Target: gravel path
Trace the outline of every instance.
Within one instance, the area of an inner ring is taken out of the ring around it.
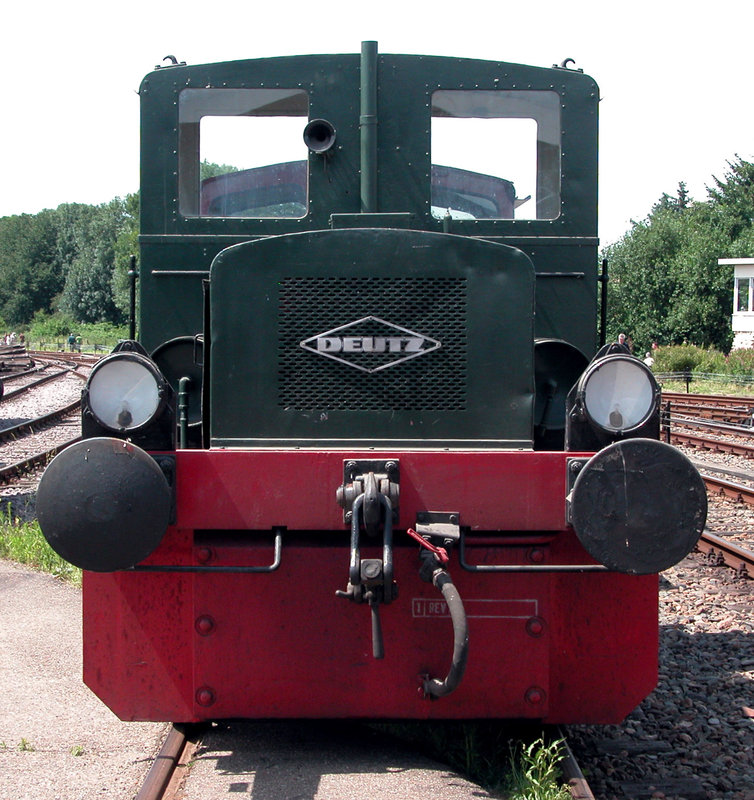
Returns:
[[[3,623],[0,627],[0,685],[3,699],[0,703],[0,800],[132,800],[166,731],[165,724],[120,722],[83,684],[81,678],[81,591],[43,574],[0,560],[0,606]]]

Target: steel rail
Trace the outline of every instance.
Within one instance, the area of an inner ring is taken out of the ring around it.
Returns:
[[[726,565],[734,569],[740,574],[749,578],[754,578],[754,553],[732,542],[705,530],[697,544],[697,549],[711,559],[716,559],[717,563]]]
[[[0,484],[6,483],[12,478],[23,474],[40,464],[45,463],[59,452],[73,444],[81,440],[81,435],[72,439],[59,443],[45,451],[33,455],[19,462],[0,468]]]
[[[564,780],[567,784],[571,797],[575,800],[596,800],[585,777],[574,756],[566,738],[563,736],[564,753],[560,762],[560,766]]]
[[[161,800],[164,796],[165,791],[185,749],[188,739],[188,733],[184,726],[173,725],[162,747],[151,766],[149,771],[135,800]]]
[[[671,409],[678,413],[687,414],[694,414],[699,418],[707,419],[722,423],[734,425],[744,425],[751,421],[752,417],[752,410],[737,409],[726,407],[716,407],[687,405],[683,405],[671,403]]]
[[[684,427],[704,428],[708,430],[751,438],[754,434],[754,427],[747,425],[741,425],[730,423],[726,423],[702,418],[690,417],[682,415],[673,415],[671,406],[671,414],[665,419],[672,425],[678,425]]]
[[[722,395],[675,392],[663,391],[663,399],[691,404],[696,404],[713,403],[717,405],[728,405],[740,407],[750,406],[754,408],[754,397],[733,395],[731,396]]]
[[[750,459],[754,457],[754,446],[740,443],[717,439],[712,439],[696,434],[686,433],[682,433],[676,430],[671,430],[671,442],[682,444],[693,447],[699,447],[706,450],[729,453]]]
[[[50,373],[25,385],[5,392],[2,399],[4,402],[27,392],[38,386],[71,373],[83,377],[78,373],[73,372],[73,368],[67,367],[59,372],[54,373]]]
[[[7,384],[17,379],[43,371],[48,368],[49,364],[47,363],[40,366],[35,366],[23,372],[15,372],[11,374],[2,376],[3,381]]]
[[[31,433],[37,428],[43,427],[49,423],[72,413],[80,408],[81,400],[77,400],[61,408],[35,418],[4,429],[0,430],[0,442],[14,437],[20,435]]]
[[[100,354],[62,352],[56,351],[28,351],[30,356],[37,360],[70,364],[78,366],[90,366],[96,363],[108,354],[106,351]]]
[[[734,500],[744,502],[750,505],[754,505],[754,486],[745,485],[732,482],[719,477],[707,474],[701,474],[707,488]]]

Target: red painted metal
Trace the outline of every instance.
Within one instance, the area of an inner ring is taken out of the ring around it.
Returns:
[[[373,659],[369,608],[334,596],[348,580],[349,535],[334,497],[345,458],[375,458],[375,453],[280,451],[178,452],[178,520],[148,564],[263,565],[272,563],[272,526],[285,526],[281,565],[276,572],[251,574],[136,572],[84,575],[85,682],[122,718],[186,721],[227,717],[540,718],[550,723],[619,721],[652,689],[657,677],[657,577],[603,573],[513,574],[475,573],[462,570],[454,552],[448,567],[464,601],[469,620],[470,649],[467,670],[459,689],[438,701],[425,700],[420,691],[424,674],[443,678],[451,660],[453,633],[446,605],[435,588],[419,579],[418,545],[404,533],[419,510],[456,511],[476,531],[467,548],[468,561],[477,564],[553,564],[590,562],[574,535],[564,524],[565,453],[391,453],[401,464],[401,524],[395,532],[395,575],[399,588],[398,599],[380,607],[385,659]],[[362,547],[362,557],[380,556],[380,548]]]
[[[177,488],[178,527],[196,529],[206,528],[267,529],[281,525],[293,530],[342,530],[342,511],[335,502],[335,490],[343,480],[343,460],[390,458],[400,461],[400,526],[415,525],[417,511],[461,511],[461,524],[476,530],[560,530],[565,520],[565,460],[573,453],[517,451],[478,452],[440,451],[328,451],[303,450],[186,450],[177,452]]]

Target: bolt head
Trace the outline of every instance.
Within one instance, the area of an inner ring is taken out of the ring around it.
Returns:
[[[211,706],[215,702],[216,698],[214,690],[210,687],[204,686],[198,689],[195,696],[196,701],[198,705],[205,707]]]
[[[207,636],[213,632],[215,628],[215,621],[210,615],[201,615],[195,622],[195,629],[200,636]]]

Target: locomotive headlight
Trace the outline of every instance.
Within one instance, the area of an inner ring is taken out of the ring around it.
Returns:
[[[610,433],[621,433],[638,428],[646,422],[655,411],[659,395],[657,383],[648,367],[639,360],[627,355],[612,355],[595,362],[589,367],[580,380],[578,393],[587,416],[592,423]]]
[[[99,424],[114,432],[125,432],[139,430],[158,416],[165,402],[166,390],[166,381],[152,361],[142,355],[131,352],[120,352],[102,360],[93,368],[87,384],[89,409]]]

